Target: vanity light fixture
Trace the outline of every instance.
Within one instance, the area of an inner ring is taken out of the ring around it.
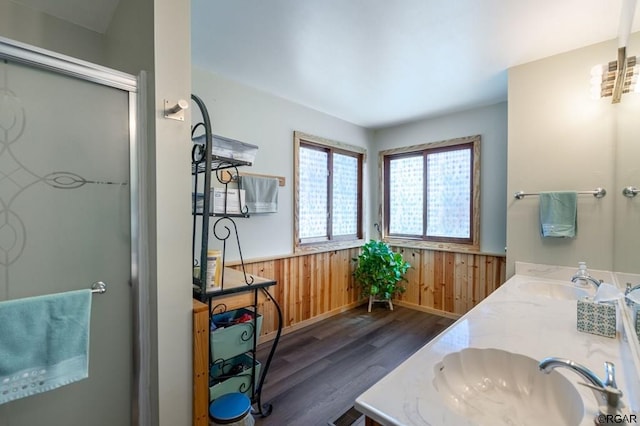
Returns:
[[[591,93],[593,98],[596,99],[612,96],[612,103],[619,103],[623,93],[640,93],[640,84],[638,84],[638,75],[640,71],[640,58],[636,56],[626,57],[626,47],[618,47],[618,59],[603,65],[600,64],[593,67],[591,71]]]
[[[603,65],[597,65],[592,68],[591,75],[591,92],[592,98],[597,99],[611,96],[614,104],[620,102],[623,93],[628,93],[633,92],[640,93],[640,86],[638,83],[638,74],[640,66],[640,57],[634,56],[627,57],[626,52],[626,47],[631,31],[636,8],[637,0],[623,0],[620,17],[618,36],[618,49],[617,60],[608,63]]]

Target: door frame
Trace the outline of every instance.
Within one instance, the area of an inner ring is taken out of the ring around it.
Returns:
[[[142,201],[146,188],[145,170],[140,166],[146,163],[145,137],[146,133],[145,115],[146,109],[146,75],[143,70],[137,77],[132,75],[68,56],[5,38],[0,36],[0,59],[23,64],[36,68],[122,90],[128,92],[129,107],[128,116],[129,120],[130,206],[131,265],[130,282],[133,310],[132,314],[134,331],[133,352],[132,357],[134,362],[133,369],[134,374],[132,386],[131,426],[150,426],[151,412],[151,404],[149,392],[150,380],[150,311],[148,305],[149,295],[147,231],[141,225],[146,214],[146,207]]]

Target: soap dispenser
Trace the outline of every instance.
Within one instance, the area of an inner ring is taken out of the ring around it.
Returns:
[[[576,284],[580,285],[585,287],[589,285],[588,279],[589,275],[587,268],[586,262],[582,261],[578,263],[578,270],[573,276],[571,280]]]

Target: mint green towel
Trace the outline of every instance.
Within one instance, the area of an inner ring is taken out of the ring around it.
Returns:
[[[0,404],[57,388],[88,377],[89,331],[92,293],[89,289],[32,297],[0,302]]]
[[[240,188],[245,190],[245,201],[248,209],[248,213],[273,213],[277,212],[278,200],[278,190],[279,182],[277,178],[271,178],[248,176],[241,176],[240,184]]]
[[[577,196],[576,192],[543,192],[539,194],[540,207],[540,215],[541,233],[543,237],[566,237],[571,238],[575,237],[577,230]]]

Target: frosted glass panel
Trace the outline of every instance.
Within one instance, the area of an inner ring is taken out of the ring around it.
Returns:
[[[354,157],[335,153],[333,155],[333,202],[332,206],[333,214],[333,219],[332,223],[334,236],[347,235],[356,235],[358,226],[358,176],[359,172],[358,167],[358,159]]]
[[[309,238],[326,237],[328,234],[327,222],[328,218],[328,152],[304,147],[300,147],[299,156],[299,177],[300,181],[299,186],[299,237],[302,239]]]
[[[399,158],[390,160],[389,169],[389,190],[390,196],[389,205],[390,209],[389,226],[389,230],[390,234],[423,235],[423,175],[423,155],[417,156]]]
[[[427,155],[427,236],[461,238],[469,238],[471,222],[470,212],[471,180],[470,176],[471,170],[471,149],[465,149],[433,153]]]
[[[0,405],[0,424],[23,425],[75,425],[110,426],[131,424],[131,382],[133,374],[131,272],[131,233],[129,162],[129,96],[128,92],[26,66],[0,61],[0,301],[90,288],[95,280],[108,283],[107,293],[92,298],[89,361],[89,378],[45,393]]]

